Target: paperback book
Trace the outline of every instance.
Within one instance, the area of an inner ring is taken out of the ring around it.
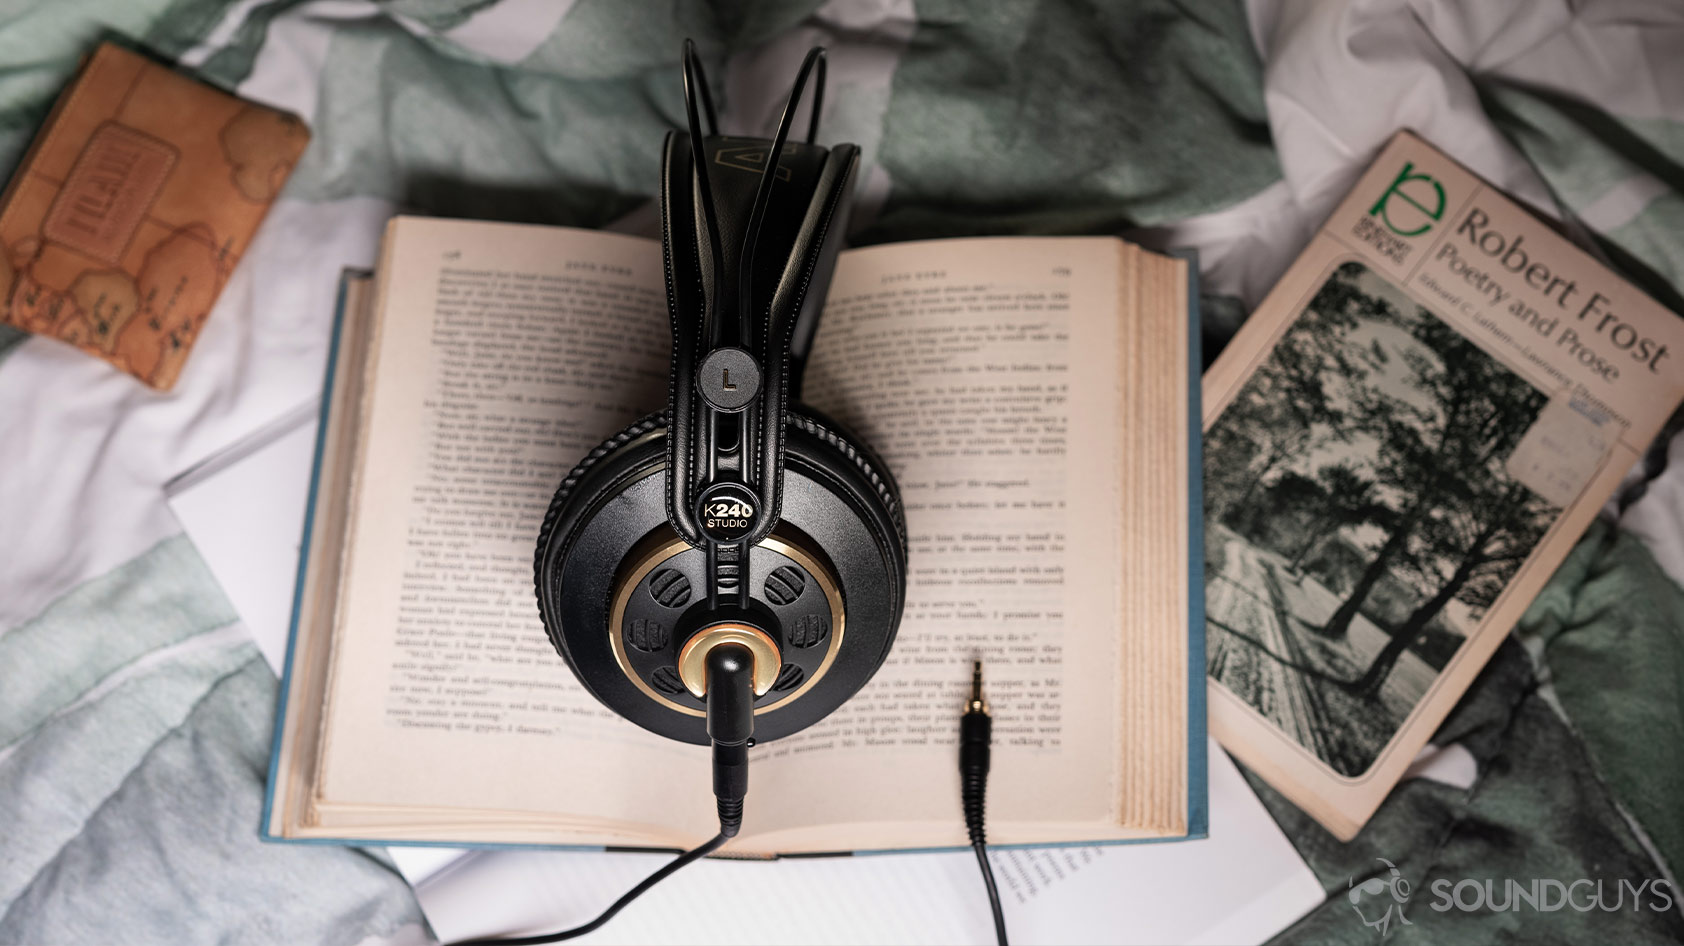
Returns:
[[[1344,840],[1361,829],[1684,396],[1684,322],[1410,132],[1397,135],[1204,377],[1206,574],[1210,726],[1224,747]]]

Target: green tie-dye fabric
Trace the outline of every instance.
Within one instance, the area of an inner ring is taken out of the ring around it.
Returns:
[[[1421,778],[1402,782],[1354,841],[1342,844],[1259,779],[1247,777],[1327,889],[1329,900],[1273,941],[1279,945],[1379,942],[1376,931],[1363,925],[1347,899],[1352,885],[1390,873],[1379,858],[1395,863],[1409,884],[1408,925],[1393,925],[1385,941],[1400,944],[1481,944],[1511,942],[1658,944],[1684,942],[1684,919],[1677,910],[1634,909],[1628,892],[1624,911],[1436,910],[1444,901],[1432,885],[1490,881],[1502,902],[1506,882],[1601,880],[1611,898],[1618,882],[1653,883],[1669,876],[1648,845],[1669,857],[1679,856],[1677,790],[1679,733],[1684,730],[1684,709],[1676,696],[1684,645],[1676,619],[1684,612],[1684,593],[1657,570],[1646,548],[1599,525],[1593,526],[1522,619],[1518,634],[1543,653],[1540,664],[1515,640],[1506,641],[1435,736],[1437,745],[1461,744],[1477,758],[1479,777],[1468,791]],[[1640,838],[1628,816],[1647,834]]]
[[[0,943],[352,943],[420,922],[418,909],[400,877],[386,864],[356,849],[267,845],[257,835],[277,684],[189,540],[180,535],[62,596],[33,620],[0,636],[0,826]]]
[[[1684,121],[1655,118],[1638,119],[1618,117],[1573,100],[1521,86],[1487,82],[1480,90],[1488,113],[1526,154],[1568,212],[1579,213],[1620,187],[1651,178],[1666,188],[1630,218],[1603,230],[1602,244],[1617,268],[1674,311],[1684,311],[1684,242],[1679,239],[1684,218]]]
[[[1234,204],[1279,179],[1262,100],[1260,67],[1247,36],[1244,12],[1238,3],[1179,3],[1169,0],[1123,4],[1058,0],[1016,0],[982,5],[955,0],[917,3],[918,25],[897,69],[882,132],[881,161],[893,183],[884,213],[862,239],[869,241],[1001,233],[1108,233],[1172,221]]]

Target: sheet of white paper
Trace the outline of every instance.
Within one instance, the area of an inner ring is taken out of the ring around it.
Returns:
[[[400,872],[413,887],[418,887],[440,872],[474,852],[468,849],[428,846],[397,846],[388,848],[387,852]]]
[[[1158,844],[993,851],[993,861],[1013,942],[1158,943],[1260,943],[1324,900],[1323,890],[1225,754],[1212,743],[1210,773],[1211,833],[1205,840]],[[925,943],[992,942],[992,926],[973,855],[965,852],[737,862],[715,859],[692,865],[670,878],[581,943]],[[502,851],[472,853],[423,877],[410,852],[393,850],[435,932],[446,942],[475,936],[546,932],[587,921],[671,855],[586,852]]]
[[[279,675],[285,656],[317,428],[317,409],[314,403],[299,406],[232,446],[199,463],[165,486],[170,507],[250,632],[267,662]]]

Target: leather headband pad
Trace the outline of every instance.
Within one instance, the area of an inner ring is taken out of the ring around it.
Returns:
[[[718,344],[741,345],[751,352],[762,369],[759,400],[741,414],[724,419],[728,429],[741,430],[731,475],[759,494],[754,528],[742,541],[751,545],[769,534],[779,515],[784,424],[767,420],[782,417],[793,399],[790,350],[799,324],[809,337],[817,316],[803,309],[821,303],[838,247],[859,151],[847,144],[830,150],[800,143],[785,146],[789,161],[778,161],[772,201],[754,247],[753,286],[741,286],[732,252],[740,252],[752,189],[746,183],[757,183],[772,142],[761,139],[707,138],[702,145],[715,186],[714,203],[724,253],[715,262],[696,189],[695,156],[689,136],[670,132],[664,149],[661,199],[664,255],[673,343],[669,388],[667,516],[676,533],[699,548],[708,542],[697,524],[693,508],[703,482],[715,476],[721,455],[714,440],[715,412],[696,392],[696,372],[703,357]],[[741,292],[753,292],[747,320],[738,318]]]

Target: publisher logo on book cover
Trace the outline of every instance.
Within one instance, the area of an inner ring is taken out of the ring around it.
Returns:
[[[1446,205],[1446,196],[1442,185],[1430,175],[1416,171],[1414,162],[1405,162],[1400,171],[1353,229],[1354,235],[1396,264],[1404,264],[1413,248],[1413,240],[1429,232],[1442,218]]]

